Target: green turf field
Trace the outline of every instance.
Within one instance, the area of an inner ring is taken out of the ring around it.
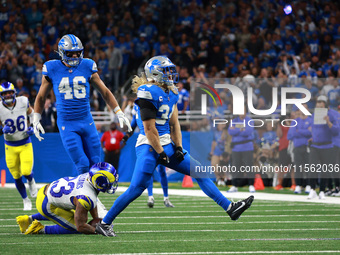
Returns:
[[[114,229],[117,235],[114,239],[96,235],[89,236],[83,235],[65,235],[61,236],[34,235],[28,236],[21,234],[15,220],[16,216],[23,215],[21,198],[15,189],[0,188],[0,254],[125,254],[249,254],[253,253],[264,254],[340,254],[340,205],[321,204],[255,200],[251,208],[236,222],[232,222],[224,211],[208,198],[204,198],[184,196],[171,196],[171,202],[177,207],[173,208],[164,208],[161,195],[155,195],[156,203],[153,209],[147,208],[146,204],[147,196],[143,195],[129,206],[116,220]],[[100,194],[100,198],[106,207],[110,208],[117,195]],[[36,213],[35,208],[31,213]]]

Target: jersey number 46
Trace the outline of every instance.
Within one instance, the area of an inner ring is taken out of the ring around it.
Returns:
[[[75,76],[72,81],[73,89],[70,85],[69,77],[63,77],[58,87],[58,89],[61,94],[65,94],[63,99],[73,99],[74,97],[78,99],[81,99],[86,97],[86,89],[85,87],[86,81],[85,77],[81,76]]]

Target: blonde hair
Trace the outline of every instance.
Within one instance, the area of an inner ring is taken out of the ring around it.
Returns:
[[[140,76],[136,75],[135,76],[132,81],[132,83],[131,87],[133,92],[136,93],[137,93],[138,88],[142,85],[147,84],[152,84],[158,86],[163,89],[164,89],[163,84],[155,82],[154,80],[149,81],[146,76],[144,72],[142,72]],[[174,93],[174,94],[178,94],[178,91],[174,85],[170,85],[172,86],[168,86],[166,87]]]

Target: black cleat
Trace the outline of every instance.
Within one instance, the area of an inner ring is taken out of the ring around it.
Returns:
[[[113,226],[110,224],[102,224],[100,221],[96,226],[96,230],[95,230],[97,234],[100,234],[104,236],[111,237],[115,237],[116,235],[114,231],[113,230]]]
[[[250,207],[254,199],[254,196],[249,196],[249,197],[243,200],[241,200],[237,202],[232,202],[227,211],[226,211],[232,220],[238,220],[238,219],[244,211]]]

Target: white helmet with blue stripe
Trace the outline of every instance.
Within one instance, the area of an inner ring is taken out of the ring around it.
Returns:
[[[84,48],[79,38],[72,34],[67,34],[62,37],[58,44],[58,53],[62,59],[62,61],[63,61],[71,66],[78,66],[82,60],[83,58],[83,54]],[[73,57],[75,52],[77,55],[77,57]]]

